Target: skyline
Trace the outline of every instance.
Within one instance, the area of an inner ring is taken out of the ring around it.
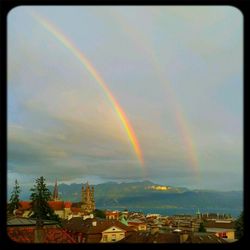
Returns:
[[[224,190],[243,189],[243,62],[243,23],[242,15],[236,8],[230,7],[106,7],[17,7],[8,14],[8,184],[12,185],[14,179],[18,179],[20,183],[33,185],[34,178],[43,175],[51,184],[56,180],[70,183],[90,179],[94,185],[107,181],[138,181],[147,179],[163,185],[184,186],[191,188],[220,189]]]

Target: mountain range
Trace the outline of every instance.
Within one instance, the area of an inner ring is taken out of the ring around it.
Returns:
[[[188,188],[180,187],[174,187],[159,185],[149,181],[143,181],[141,182],[123,183],[109,182],[97,185],[93,185],[95,190],[95,200],[97,208],[115,208],[119,209],[126,208],[138,208],[142,209],[149,208],[159,208],[164,209],[173,208],[198,208],[215,209],[222,210],[220,209],[243,210],[243,191],[223,191],[201,190],[189,190]],[[58,186],[60,198],[65,201],[80,202],[81,200],[81,192],[82,184],[72,183],[74,184],[59,184]],[[53,192],[53,186],[48,186],[51,192]]]

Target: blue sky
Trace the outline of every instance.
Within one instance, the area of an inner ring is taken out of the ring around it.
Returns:
[[[230,190],[241,190],[243,181],[243,133],[242,129],[243,113],[243,18],[240,11],[232,7],[223,6],[185,7],[165,6],[127,7],[123,6],[41,7],[26,7],[14,8],[8,15],[8,184],[11,187],[17,177],[21,185],[29,185],[42,174],[50,184],[57,178],[59,183],[83,182],[87,180],[94,184],[111,180],[120,181],[130,181],[147,179],[161,184],[194,188]],[[126,114],[136,134],[144,156],[145,165],[142,167],[136,158],[125,132],[113,109],[99,85],[75,56],[33,17],[31,13],[35,13],[56,26],[88,59],[102,77]],[[196,170],[190,159],[191,155],[197,159]],[[194,145],[193,150],[185,141],[184,137]],[[179,114],[182,118],[181,124],[175,119]]]

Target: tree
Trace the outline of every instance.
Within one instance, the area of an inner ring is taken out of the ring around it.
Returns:
[[[100,218],[106,218],[106,216],[105,211],[97,209],[95,209],[94,212],[94,216]]]
[[[201,222],[198,230],[200,232],[206,232],[206,229],[203,222]]]
[[[11,195],[7,209],[7,210],[9,214],[13,214],[14,210],[18,209],[21,205],[20,204],[19,196],[21,191],[21,189],[16,179],[15,181],[15,185],[11,194]]]
[[[32,193],[31,193],[30,197],[31,203],[31,209],[33,213],[30,217],[32,218],[36,218],[39,220],[47,219],[50,220],[55,220],[59,221],[59,218],[50,207],[48,203],[49,200],[51,200],[51,193],[49,190],[46,186],[45,181],[45,179],[42,175],[41,177],[36,179],[36,183],[33,188],[30,189]]]
[[[244,232],[244,225],[243,210],[240,215],[236,220],[235,222],[236,238],[239,239],[243,236]]]

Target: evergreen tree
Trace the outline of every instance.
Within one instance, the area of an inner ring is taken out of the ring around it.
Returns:
[[[206,229],[203,222],[201,223],[200,224],[198,231],[201,232],[206,232]]]
[[[36,179],[36,183],[32,189],[31,187],[31,192],[32,192],[30,196],[31,203],[32,209],[31,207],[33,214],[29,217],[33,218],[37,218],[39,220],[47,219],[50,220],[55,220],[59,221],[59,218],[50,207],[48,203],[49,200],[51,200],[51,193],[47,187],[46,188],[45,179],[42,175],[41,177]]]
[[[243,236],[244,232],[244,224],[243,217],[243,213],[242,211],[240,215],[235,222],[236,238],[239,239]]]
[[[11,195],[7,209],[7,210],[9,214],[13,214],[14,210],[18,209],[21,205],[20,204],[19,196],[21,191],[21,189],[16,179],[15,181],[15,185],[11,194]]]

